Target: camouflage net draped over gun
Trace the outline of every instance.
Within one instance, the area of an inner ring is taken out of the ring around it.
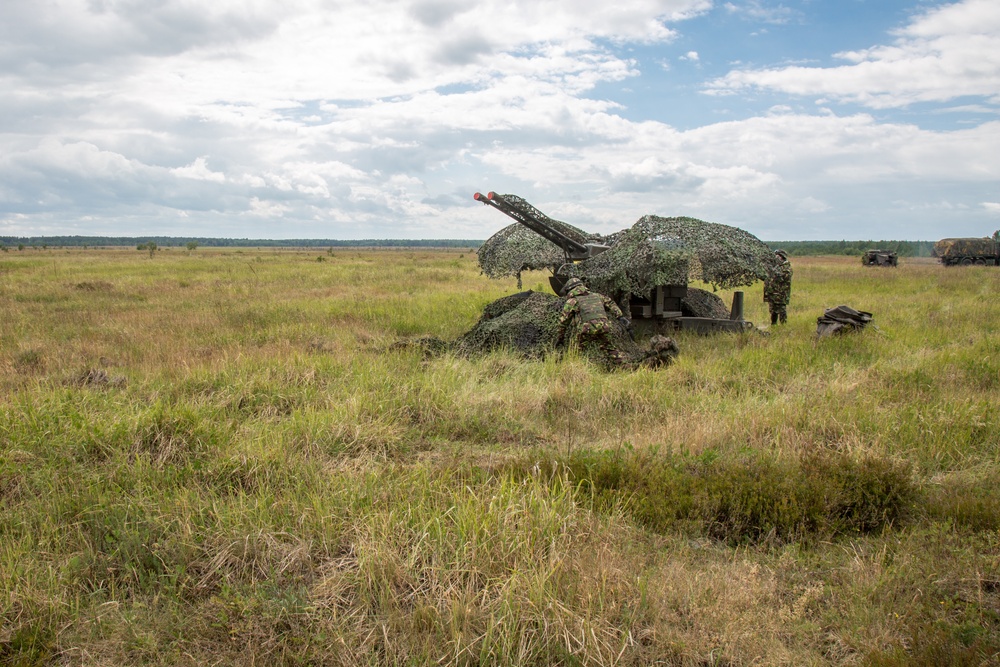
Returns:
[[[512,349],[527,357],[538,358],[554,349],[562,307],[565,300],[554,295],[530,290],[496,300],[487,306],[481,318],[473,328],[456,341],[453,348],[457,353],[465,355],[478,355],[500,348]],[[645,352],[630,338],[626,329],[619,322],[613,322],[612,342],[628,360],[636,363],[644,357]],[[582,347],[584,354],[595,359],[602,358],[602,353],[596,347],[585,343]],[[572,326],[566,333],[566,340],[576,339]]]
[[[512,349],[527,357],[538,358],[553,347],[556,338],[559,318],[563,301],[555,296],[529,290],[498,299],[486,306],[480,319],[473,328],[454,342],[453,351],[464,356],[474,356],[502,348]]]
[[[478,255],[480,267],[487,276],[494,279],[517,276],[520,288],[520,273],[527,270],[556,269],[566,262],[565,251],[547,239],[519,223],[514,223],[498,231],[479,248]],[[541,221],[579,243],[603,243],[605,238],[597,234],[589,234],[574,226],[548,217],[522,198],[506,193],[503,197],[505,203]]]
[[[607,237],[610,250],[590,259],[566,267],[567,272],[585,280],[592,289],[605,293],[645,295],[652,286],[669,284],[684,285],[693,280],[700,280],[723,290],[750,285],[766,277],[766,268],[773,260],[773,253],[767,245],[748,232],[734,227],[685,217],[666,218],[646,215],[630,228]]]
[[[467,332],[452,343],[426,338],[408,342],[422,347],[428,355],[439,354],[449,350],[464,357],[475,357],[500,349],[509,349],[527,358],[539,359],[556,350],[556,340],[561,311],[565,300],[553,295],[529,290],[501,298],[487,305],[480,320]],[[676,353],[676,347],[660,349],[654,343],[647,349],[638,345],[630,338],[626,329],[615,321],[612,341],[625,357],[627,366],[634,367],[642,365],[653,367],[668,365]],[[580,348],[584,356],[601,365],[606,365],[607,359],[597,345],[586,341]],[[575,331],[567,330],[566,340],[576,340]]]
[[[525,270],[547,269],[583,279],[591,289],[620,298],[627,294],[646,295],[653,285],[684,285],[693,280],[701,280],[723,290],[750,285],[766,276],[767,268],[773,261],[773,253],[767,245],[751,234],[738,228],[687,217],[663,217],[648,215],[640,219],[630,228],[605,237],[587,234],[571,225],[547,218],[545,220],[582,242],[609,244],[610,249],[589,259],[565,265],[565,253],[558,246],[518,223],[506,227],[485,242],[479,252],[479,264],[489,278],[517,276],[520,284],[520,273]],[[524,201],[512,195],[502,195],[506,199]]]
[[[539,270],[560,266],[565,260],[565,252],[550,241],[518,223],[514,223],[502,229],[485,242],[478,251],[478,260],[483,273],[493,280],[508,277],[516,277],[520,289],[522,271]]]
[[[712,292],[696,288],[689,287],[686,297],[681,299],[682,310],[686,315],[727,320],[730,316],[730,310],[718,295]]]

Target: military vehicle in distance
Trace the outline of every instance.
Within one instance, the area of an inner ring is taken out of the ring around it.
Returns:
[[[935,243],[933,250],[933,256],[938,257],[941,263],[947,266],[958,265],[1000,265],[1000,230],[996,230],[992,237],[972,238],[946,238]]]
[[[887,266],[896,267],[898,264],[898,258],[897,253],[892,251],[879,249],[869,249],[862,255],[862,264],[865,266]]]
[[[479,250],[480,265],[490,278],[517,274],[520,287],[520,271],[545,268],[551,271],[550,284],[556,295],[571,276],[581,278],[589,287],[610,296],[630,314],[636,329],[643,333],[664,333],[674,329],[690,329],[701,333],[750,330],[754,325],[744,319],[743,291],[734,291],[731,311],[712,293],[688,287],[689,273],[700,270],[697,277],[725,288],[746,285],[764,278],[767,263],[774,260],[770,247],[741,229],[687,218],[661,218],[647,215],[629,229],[607,236],[589,233],[549,217],[518,196],[491,192],[486,195],[476,192],[473,198],[517,221],[488,239]],[[696,301],[703,312],[713,311],[713,317],[698,316],[684,310]]]

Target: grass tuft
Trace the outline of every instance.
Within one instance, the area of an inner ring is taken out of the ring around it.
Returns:
[[[938,667],[946,665],[950,667],[979,667],[983,665],[994,664],[1000,656],[995,646],[990,647],[981,640],[982,629],[974,627],[966,627],[952,630],[933,625],[916,627],[905,648],[898,647],[885,651],[877,651],[867,656],[863,663],[867,667]]]
[[[932,519],[951,523],[955,528],[976,532],[1000,530],[1000,490],[993,479],[975,482],[956,482],[932,485],[928,493],[927,512]]]
[[[842,453],[811,454],[800,459],[757,452],[722,455],[710,449],[699,456],[665,455],[627,450],[578,451],[564,457],[551,458],[540,466],[536,458],[531,465],[540,470],[567,471],[569,479],[599,510],[622,510],[642,526],[663,535],[677,530],[733,543],[758,542],[775,539],[782,543],[807,538],[873,533],[904,522],[910,517],[919,493],[907,465],[870,456],[858,460]]]

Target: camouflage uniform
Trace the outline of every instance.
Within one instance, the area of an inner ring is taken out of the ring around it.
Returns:
[[[578,336],[580,342],[593,341],[601,351],[611,366],[621,366],[626,364],[626,357],[614,344],[612,340],[613,326],[609,316],[618,319],[623,317],[622,311],[614,301],[604,295],[590,292],[582,283],[568,290],[566,301],[562,309],[558,326],[557,340],[561,340],[570,321],[575,320],[579,321]]]
[[[775,261],[769,268],[767,277],[764,283],[764,301],[768,303],[770,312],[772,325],[779,322],[783,323],[787,322],[787,305],[790,299],[792,276],[792,267],[784,253],[780,251],[775,253]]]
[[[670,365],[679,354],[679,348],[676,342],[671,338],[660,335],[653,335],[649,341],[649,349],[646,353],[641,363],[650,368],[656,368]]]

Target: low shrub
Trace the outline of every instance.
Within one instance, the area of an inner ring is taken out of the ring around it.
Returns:
[[[1000,489],[994,484],[981,483],[953,484],[932,487],[928,494],[926,509],[929,517],[936,520],[949,521],[955,528],[970,530],[974,532],[1000,530]]]
[[[620,508],[642,526],[659,534],[677,530],[735,543],[776,539],[783,542],[815,536],[876,532],[908,519],[919,494],[906,465],[874,457],[856,459],[844,454],[814,454],[799,459],[757,452],[745,452],[724,456],[711,451],[697,457],[625,451],[579,451],[544,465],[535,464],[537,470],[564,471],[565,477],[599,511]]]
[[[867,656],[863,663],[867,667],[934,667],[945,665],[954,667],[975,666],[994,664],[998,657],[998,646],[991,646],[974,632],[958,632],[928,624],[914,627],[906,649],[899,647],[873,653]]]
[[[44,618],[34,618],[13,628],[6,638],[0,638],[0,665],[31,665],[50,664],[56,652],[55,637],[55,632]]]

